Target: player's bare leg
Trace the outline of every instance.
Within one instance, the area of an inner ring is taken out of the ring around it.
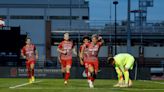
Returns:
[[[93,76],[94,70],[93,66],[89,65],[88,70],[90,74],[91,75],[87,75],[90,77],[88,81],[89,85],[90,88],[94,88],[93,81]]]
[[[65,79],[66,75],[66,67],[62,66],[61,69],[63,78]],[[64,79],[64,83],[66,86],[67,83]]]
[[[119,76],[122,78],[117,81],[119,82],[112,87],[119,87],[123,85],[124,85],[124,83],[123,76]]]
[[[129,73],[128,69],[124,69],[126,70],[123,72],[125,78],[125,82],[124,85],[120,86],[121,87],[129,87]]]
[[[89,76],[91,76],[90,72],[89,72],[88,68],[86,68],[85,73],[86,73],[87,81],[88,83],[90,79]]]
[[[119,87],[123,85],[124,85],[124,81],[122,72],[118,67],[116,70],[118,78],[118,83],[113,86],[114,87]]]
[[[33,62],[30,66],[31,72],[31,81],[34,82],[35,81],[34,70],[34,66]]]
[[[31,70],[30,65],[28,60],[26,64],[27,73],[29,81],[29,83],[32,83],[31,76]]]
[[[69,65],[66,66],[66,71],[64,84],[67,85],[68,84],[68,80],[70,76],[70,70],[71,66]]]
[[[89,84],[91,74],[89,71],[87,77],[87,81]]]
[[[66,68],[62,66],[61,69],[63,78],[65,78]]]
[[[32,83],[31,74],[31,69],[29,68],[27,68],[28,75],[29,83],[31,84]]]
[[[87,78],[87,82],[89,82],[90,78],[88,77],[91,75],[88,69],[88,64],[85,64],[85,73]],[[84,77],[84,76],[83,75],[83,77]]]

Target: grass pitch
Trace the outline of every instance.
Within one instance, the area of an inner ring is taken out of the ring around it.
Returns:
[[[114,88],[113,85],[118,81],[114,80],[107,79],[105,80],[101,79],[97,79],[94,84],[95,88],[90,88],[89,89],[88,84],[86,79],[71,79],[70,78],[69,83],[66,87],[63,83],[64,82],[63,79],[36,79],[36,83],[30,84],[28,84],[28,80],[25,78],[1,78],[0,81],[0,92],[158,92],[164,92],[164,80],[162,81],[149,81],[139,80],[133,81],[133,87],[129,88]]]

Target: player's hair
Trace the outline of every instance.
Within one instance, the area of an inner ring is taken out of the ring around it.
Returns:
[[[31,42],[31,38],[27,37],[25,41],[27,41],[29,39]]]
[[[69,33],[67,32],[65,33],[63,34],[65,35],[69,35]]]
[[[63,34],[66,35],[70,36],[69,33],[67,32]],[[68,41],[73,41],[69,38],[71,37],[69,37]],[[64,39],[63,38],[63,40],[64,40]]]
[[[86,39],[90,40],[89,36],[84,36],[82,40],[83,41]]]
[[[108,58],[107,62],[111,64],[112,64],[112,63],[114,60],[114,58],[112,57],[108,57]]]
[[[98,35],[97,34],[93,34],[92,37],[93,38],[94,38],[98,39]]]

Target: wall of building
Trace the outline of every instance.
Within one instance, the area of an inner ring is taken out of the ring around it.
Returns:
[[[47,3],[52,4],[70,4],[70,0],[1,0],[0,3],[1,4],[49,4]],[[84,4],[84,0],[71,0],[72,2],[72,4],[80,4],[78,3],[83,4]]]
[[[28,34],[28,36],[32,38],[33,43],[36,45],[39,52],[40,59],[46,58],[45,57],[45,21],[48,19],[50,19],[52,24],[52,31],[57,29],[70,28],[79,28],[79,26],[82,27],[88,27],[88,25],[85,21],[89,19],[89,13],[89,9],[87,4],[85,4],[84,0],[71,0],[72,2],[72,7],[70,11],[70,0],[1,0],[0,3],[0,17],[4,17],[4,19],[7,27],[8,26],[20,26],[21,28],[21,34]],[[72,15],[71,21],[70,19],[70,15]],[[88,19],[85,19],[86,16]],[[85,6],[87,7],[82,7]]]

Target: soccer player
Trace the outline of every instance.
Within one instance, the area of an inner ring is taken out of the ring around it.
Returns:
[[[98,59],[98,54],[99,50],[103,43],[102,37],[101,37],[96,34],[92,35],[92,42],[87,43],[83,45],[80,56],[83,60],[84,58],[84,51],[86,47],[88,50],[88,56],[86,58],[87,63],[85,63],[85,66],[88,66],[88,73],[89,71],[88,75],[88,78],[86,78],[90,81],[88,81],[89,85],[90,88],[94,88],[94,87],[93,83],[95,79],[98,72],[98,66],[99,68]]]
[[[86,76],[88,78],[88,64],[86,60],[86,59],[88,55],[88,49],[86,48],[84,49],[84,58],[83,59],[80,57],[80,55],[79,55],[79,58],[80,58],[80,63],[81,65],[84,65],[85,68],[85,71],[83,72]],[[86,44],[90,42],[90,38],[88,36],[84,36],[82,41],[83,41],[83,44],[80,46],[79,54],[81,53],[81,51],[84,44]],[[88,81],[89,81],[89,78]],[[85,72],[85,73],[84,72]]]
[[[76,56],[77,54],[77,53],[74,47],[74,45],[72,41],[70,41],[69,34],[70,33],[65,33],[64,36],[64,41],[61,42],[58,46],[57,50],[59,53],[59,61],[61,64],[61,69],[63,74],[64,80],[64,84],[67,85],[69,77],[70,77],[70,71],[72,63],[72,51]]]
[[[38,53],[34,44],[33,45],[30,38],[27,38],[26,41],[26,45],[22,48],[21,52],[21,56],[26,59],[26,65],[29,81],[29,83],[33,83],[35,81],[34,72],[34,68],[36,61],[38,58]]]
[[[111,64],[115,66],[115,69],[117,73],[118,77],[118,82],[115,86],[114,84],[114,87],[128,87],[132,86],[132,82],[130,78],[129,77],[129,70],[132,70],[133,68],[134,62],[135,60],[133,56],[127,53],[121,53],[116,55],[113,57],[109,57],[108,60]],[[124,75],[124,79],[123,77]]]

